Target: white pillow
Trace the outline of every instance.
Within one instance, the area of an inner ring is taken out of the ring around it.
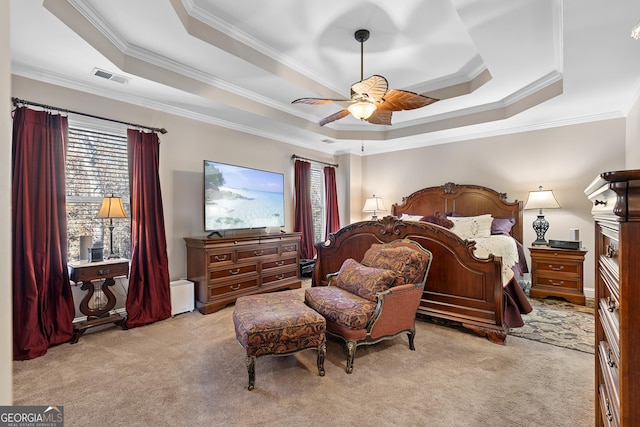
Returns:
[[[410,221],[418,221],[424,216],[422,215],[415,215],[407,214],[403,213],[400,218],[401,220]]]
[[[454,223],[454,225],[450,230],[463,239],[472,240],[478,238],[487,238],[491,236],[491,226],[493,218],[490,214],[481,215],[472,217],[446,217]]]

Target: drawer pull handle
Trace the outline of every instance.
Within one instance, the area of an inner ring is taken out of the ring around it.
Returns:
[[[291,246],[287,246],[284,248],[286,252],[290,252],[295,250],[295,247]]]
[[[612,358],[612,350],[609,348],[607,352],[606,359],[607,357],[607,363],[609,367],[615,367],[615,363]]]
[[[240,289],[241,285],[239,284],[237,285],[231,285],[230,288],[233,292],[234,291]]]
[[[239,270],[241,269],[237,268],[234,270],[229,270],[229,272],[231,275],[235,275],[239,273],[241,271]]]
[[[255,256],[261,256],[263,253],[263,251],[254,251]]]
[[[549,266],[548,266],[550,270],[557,271],[562,271],[564,268],[564,266],[554,267],[554,266],[550,264]]]
[[[565,281],[555,282],[553,280],[549,279],[548,283],[554,286],[563,286],[564,282]]]
[[[609,403],[609,399],[605,397],[606,416],[609,422],[613,420],[613,416],[611,412]]]
[[[282,266],[286,263],[283,261],[277,261],[276,264],[277,267]]]
[[[279,274],[281,275],[277,275],[276,278],[277,280],[281,280],[285,278],[285,275],[283,274]]]
[[[217,262],[218,261],[223,261],[227,259],[227,255],[226,254],[221,256],[215,255],[214,258]]]
[[[617,306],[617,305],[614,299],[610,296],[609,296],[607,300],[607,305],[608,305],[607,309],[609,312],[613,312],[616,310]]]
[[[616,247],[611,244],[610,244],[606,246],[606,250],[605,257],[610,258],[614,257],[616,254]]]

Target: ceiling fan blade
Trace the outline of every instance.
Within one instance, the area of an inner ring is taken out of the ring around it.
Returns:
[[[333,99],[311,98],[301,98],[293,101],[292,100],[292,104],[300,103],[301,104],[319,105],[334,102],[350,102],[348,103],[354,102],[350,99]]]
[[[324,126],[324,125],[343,118],[349,115],[350,113],[347,109],[343,109],[338,112],[331,115],[319,121],[318,123],[320,126]]]
[[[352,97],[356,94],[369,96],[372,100],[378,102],[384,97],[388,90],[388,81],[382,76],[378,75],[374,75],[360,82],[354,83],[351,87],[351,93]]]
[[[371,116],[365,120],[371,124],[386,125],[391,125],[392,110],[383,110],[379,108],[373,112]]]
[[[437,99],[407,91],[399,90],[390,90],[386,94],[382,103],[378,107],[378,109],[396,111],[417,109],[431,104],[438,101]]]

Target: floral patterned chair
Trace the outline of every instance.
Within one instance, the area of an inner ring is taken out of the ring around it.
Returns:
[[[329,282],[328,286],[313,287],[305,290],[305,303],[323,316],[326,320],[327,334],[340,338],[346,342],[347,354],[346,373],[352,373],[355,354],[357,346],[372,344],[407,333],[410,349],[414,351],[415,319],[425,283],[432,260],[432,254],[416,242],[406,239],[384,244],[373,244],[366,252],[361,262],[351,259],[345,260],[340,270],[327,276]]]

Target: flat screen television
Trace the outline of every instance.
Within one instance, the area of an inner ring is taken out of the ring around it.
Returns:
[[[210,232],[210,236],[227,230],[252,229],[271,227],[281,227],[285,226],[284,209],[284,175],[279,173],[204,160],[204,225],[205,231]]]

